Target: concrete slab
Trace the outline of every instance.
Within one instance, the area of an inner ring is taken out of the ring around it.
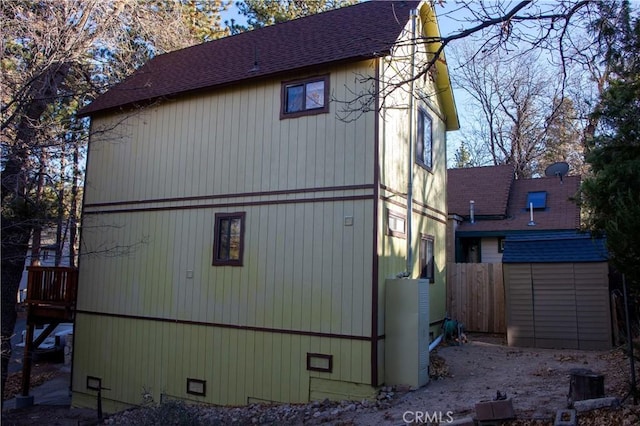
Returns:
[[[609,408],[616,407],[620,405],[620,401],[615,397],[606,397],[604,398],[600,398],[578,401],[574,402],[573,407],[578,413],[589,411],[601,408]]]
[[[63,372],[62,374],[32,389],[29,396],[33,397],[35,405],[51,405],[70,406],[71,402],[70,383],[70,372]],[[18,408],[17,399],[15,398],[4,401],[3,410]]]

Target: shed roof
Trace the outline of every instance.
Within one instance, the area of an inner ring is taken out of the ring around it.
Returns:
[[[388,55],[409,19],[411,9],[418,7],[419,1],[370,1],[235,35],[157,56],[148,62],[132,75],[102,95],[80,111],[81,116],[180,94],[229,85],[234,83],[296,71],[304,72],[320,65],[368,59]]]
[[[502,263],[569,263],[592,262],[605,262],[609,259],[604,238],[595,238],[589,233],[583,233],[576,231],[559,231],[555,232],[536,232],[506,236]]]

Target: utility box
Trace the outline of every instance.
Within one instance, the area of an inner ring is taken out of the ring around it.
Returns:
[[[385,283],[385,385],[409,385],[412,389],[416,389],[427,384],[429,379],[428,373],[429,359],[429,280],[406,279],[388,279]]]

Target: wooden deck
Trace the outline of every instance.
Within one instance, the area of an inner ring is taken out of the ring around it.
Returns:
[[[25,303],[27,307],[27,322],[22,374],[22,396],[28,398],[29,393],[31,368],[34,348],[38,347],[54,330],[57,325],[63,322],[73,322],[75,318],[75,308],[78,280],[78,269],[67,267],[33,266],[28,266],[27,297]],[[34,331],[35,325],[48,324],[47,328],[34,341]],[[33,398],[29,400],[29,405],[33,403]]]
[[[72,322],[74,318],[78,279],[78,272],[76,268],[65,267],[27,266],[28,275],[26,304],[28,309],[29,322],[40,323],[47,323],[52,321],[65,322]]]

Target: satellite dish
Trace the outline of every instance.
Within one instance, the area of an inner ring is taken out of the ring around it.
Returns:
[[[545,175],[549,177],[558,176],[562,184],[563,176],[567,174],[569,170],[569,164],[566,162],[557,162],[548,166],[545,170]]]

